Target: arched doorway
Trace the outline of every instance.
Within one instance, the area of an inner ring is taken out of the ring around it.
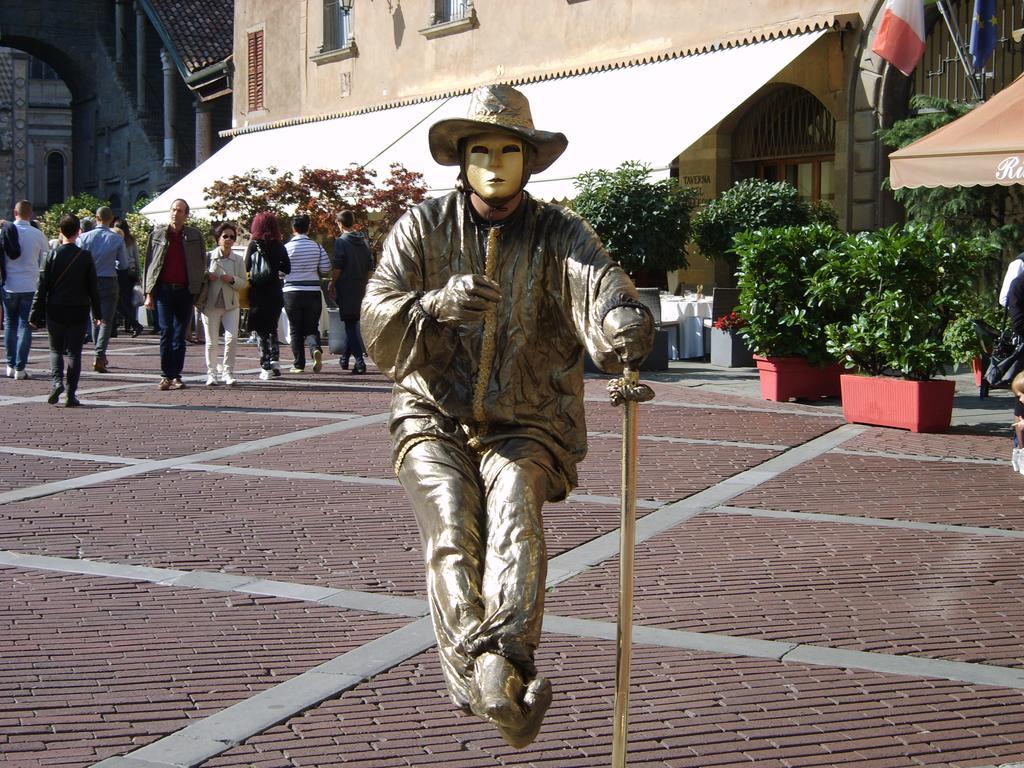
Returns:
[[[741,118],[733,135],[733,179],[760,178],[772,181],[788,181],[798,188],[802,197],[812,201],[834,202],[835,193],[835,119],[824,105],[812,94],[799,86],[781,85],[763,97]]]

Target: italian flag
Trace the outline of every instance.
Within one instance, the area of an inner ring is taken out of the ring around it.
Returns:
[[[923,55],[925,47],[924,0],[888,0],[872,50],[908,77],[911,74]]]

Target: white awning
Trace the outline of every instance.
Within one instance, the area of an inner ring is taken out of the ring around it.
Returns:
[[[564,132],[570,141],[567,151],[547,171],[531,179],[527,190],[543,199],[563,199],[575,196],[574,180],[579,173],[599,168],[611,169],[630,159],[651,165],[658,177],[666,177],[670,163],[821,37],[825,30],[803,34],[669,60],[516,86],[528,97],[535,123],[539,129]],[[240,135],[143,209],[143,213],[156,221],[164,221],[171,202],[179,197],[191,202],[195,214],[204,215],[207,203],[202,190],[214,181],[258,167],[297,171],[302,167],[343,169],[356,163],[377,171],[379,179],[387,177],[391,162],[424,174],[430,196],[452,189],[458,170],[437,165],[428,152],[427,133],[429,126],[441,119],[466,116],[470,96],[462,96]]]

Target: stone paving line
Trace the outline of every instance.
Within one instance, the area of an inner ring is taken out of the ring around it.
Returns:
[[[352,418],[348,420],[314,427],[184,456],[155,460],[147,460],[141,463],[61,481],[56,481],[0,493],[0,505],[20,501],[37,498],[123,478],[194,463],[199,463],[259,451],[268,448],[304,439],[386,422],[389,417],[387,413]]]
[[[634,624],[634,643],[669,648],[864,670],[1024,689],[1024,670],[984,664],[938,660],[916,656],[845,650],[805,643],[754,639],[713,632],[693,632]],[[226,573],[182,570],[27,554],[0,550],[0,566],[121,579],[151,583],[160,586],[228,592],[314,603],[320,605],[417,619],[428,616],[429,606],[425,600],[354,590],[340,589]],[[602,640],[617,640],[617,625],[611,622],[562,616],[545,612],[543,627],[545,632]]]

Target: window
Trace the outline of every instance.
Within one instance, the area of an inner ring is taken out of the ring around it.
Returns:
[[[464,31],[474,29],[476,25],[476,17],[472,0],[432,0],[432,9],[428,21],[428,26],[420,30],[421,34],[430,39]]]
[[[64,200],[65,176],[65,157],[58,152],[53,152],[46,159],[46,207],[60,203]]]
[[[349,47],[352,37],[351,18],[351,11],[343,9],[337,0],[324,0],[324,38],[322,51],[329,51]]]
[[[772,92],[751,108],[738,124],[733,141],[734,176],[738,179],[755,177],[773,181],[787,181],[797,187],[802,197],[814,201],[832,201],[834,197],[835,120],[822,103],[810,92],[795,86],[783,86]]]
[[[463,20],[469,18],[472,14],[473,9],[472,0],[434,0],[434,5],[433,24],[443,24]]]
[[[29,79],[57,81],[60,80],[59,75],[47,64],[42,60],[32,57],[29,62]]]
[[[264,99],[264,34],[263,30],[248,33],[248,112],[260,111],[265,108]]]

